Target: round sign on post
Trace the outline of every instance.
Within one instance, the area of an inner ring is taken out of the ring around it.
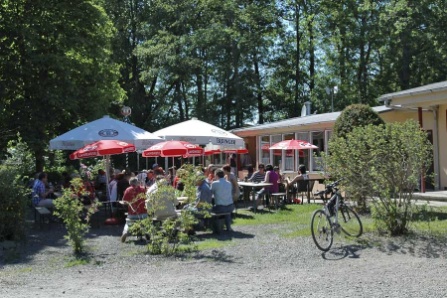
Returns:
[[[130,124],[132,124],[129,118],[129,117],[131,114],[131,108],[127,106],[123,106],[121,109],[121,113],[123,116],[123,122]],[[126,168],[128,168],[128,154],[126,154]]]

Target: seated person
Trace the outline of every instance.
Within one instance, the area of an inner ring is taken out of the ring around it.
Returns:
[[[253,182],[257,183],[262,182],[263,182],[265,178],[265,165],[261,163],[258,166],[258,171],[254,172],[252,176],[247,180]]]
[[[175,207],[178,203],[175,192],[175,190],[167,181],[163,176],[159,175],[157,178],[157,182],[152,185],[147,191],[146,196],[146,207],[149,213],[154,215],[152,216],[158,220],[164,220],[168,218],[173,218],[177,217],[176,207]]]
[[[222,213],[229,213],[233,212],[234,208],[232,193],[232,187],[231,183],[224,178],[225,176],[223,169],[217,169],[215,172],[216,179],[211,185],[211,191],[214,197],[214,201],[215,205],[213,206],[212,211],[217,214]],[[233,231],[231,228],[231,215],[229,214],[225,216],[225,224],[228,231]]]
[[[203,174],[199,174],[196,179],[196,200],[194,203],[186,205],[184,208],[185,209],[193,211],[197,216],[198,218],[202,218],[200,211],[210,209],[212,204],[212,195],[210,185],[206,178]]]
[[[132,177],[129,181],[130,186],[124,191],[123,201],[128,207],[128,213],[126,223],[124,227],[122,236],[120,241],[125,242],[128,234],[128,227],[129,229],[128,221],[134,220],[138,220],[146,218],[148,216],[147,211],[145,207],[145,188],[140,186],[139,185],[138,178]]]
[[[264,181],[262,182],[268,183],[272,183],[272,185],[271,186],[267,186],[258,191],[256,197],[257,204],[255,205],[259,206],[259,200],[266,194],[274,193],[278,192],[278,182],[279,178],[278,173],[274,171],[273,166],[269,164],[265,168],[266,172]]]
[[[32,201],[34,206],[39,207],[43,207],[53,209],[54,207],[53,200],[49,198],[49,195],[53,193],[53,188],[46,189],[47,179],[48,181],[47,173],[43,172],[38,175],[38,177],[34,182],[32,189]]]
[[[236,176],[235,175],[232,171],[231,173],[231,166],[227,164],[222,167],[223,172],[224,170],[225,177],[232,185],[232,194],[234,203],[235,203],[239,200],[240,192],[240,191]]]
[[[291,182],[288,176],[286,180],[285,181],[286,189],[286,193],[288,193],[290,191],[292,194],[292,200],[296,198],[295,197],[297,192],[297,188],[293,185],[297,182],[303,180],[308,180],[309,178],[305,165],[300,165],[298,169],[298,174]]]

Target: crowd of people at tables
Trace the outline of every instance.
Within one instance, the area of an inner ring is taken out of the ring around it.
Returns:
[[[169,168],[167,173],[155,163],[151,169],[136,173],[125,171],[113,170],[108,182],[104,170],[98,170],[95,181],[90,181],[87,177],[83,177],[83,186],[78,195],[82,202],[87,205],[97,197],[100,201],[108,200],[113,204],[120,202],[127,205],[128,219],[141,219],[147,216],[147,211],[151,205],[151,196],[156,193],[160,184],[170,185],[180,192],[183,191],[184,186],[174,167]],[[196,175],[196,201],[184,207],[189,209],[200,217],[200,211],[206,208],[215,213],[232,213],[235,207],[235,202],[239,200],[241,193],[237,178],[230,163],[220,168],[211,164]],[[256,172],[250,164],[247,168],[248,173],[244,181],[272,183],[271,185],[261,189],[256,193],[255,200],[259,202],[265,194],[282,191],[288,191],[292,189],[293,184],[299,180],[308,179],[305,166],[300,164],[298,174],[292,181],[280,174],[279,167],[260,163]],[[32,184],[32,199],[35,206],[46,207],[50,209],[54,207],[53,202],[55,190],[48,181],[47,173],[40,173]],[[178,202],[174,192],[174,197],[164,197],[163,208],[159,208],[155,216],[161,220],[177,216],[176,206]],[[70,175],[64,172],[60,184],[64,188],[69,188],[72,179],[80,176],[77,174]],[[232,231],[231,226],[231,217],[227,216],[224,221],[228,231]],[[128,225],[126,224],[121,239],[123,243],[126,239],[128,232]],[[248,191],[243,194],[248,196]]]

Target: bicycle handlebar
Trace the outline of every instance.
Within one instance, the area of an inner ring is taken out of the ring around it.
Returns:
[[[333,188],[339,185],[339,183],[344,179],[342,178],[330,184],[326,185],[326,189],[318,192],[313,195],[322,196],[331,192]]]

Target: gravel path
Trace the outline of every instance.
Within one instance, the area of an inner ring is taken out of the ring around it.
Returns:
[[[63,229],[54,226],[49,230],[31,230],[25,258],[13,265],[0,264],[0,297],[171,297],[447,297],[446,285],[447,267],[445,263],[447,249],[444,244],[432,241],[395,239],[369,239],[362,235],[361,242],[343,243],[342,237],[336,237],[333,248],[327,253],[323,254],[316,249],[311,237],[283,238],[277,232],[288,228],[280,225],[262,226],[234,226],[235,232],[231,234],[222,234],[217,238],[227,244],[222,248],[198,252],[179,258],[167,258],[143,254],[145,247],[133,241],[123,244],[118,241],[122,227],[109,226],[93,229],[87,242],[92,260],[89,264],[70,267],[64,267],[70,259],[71,249],[63,238]]]

